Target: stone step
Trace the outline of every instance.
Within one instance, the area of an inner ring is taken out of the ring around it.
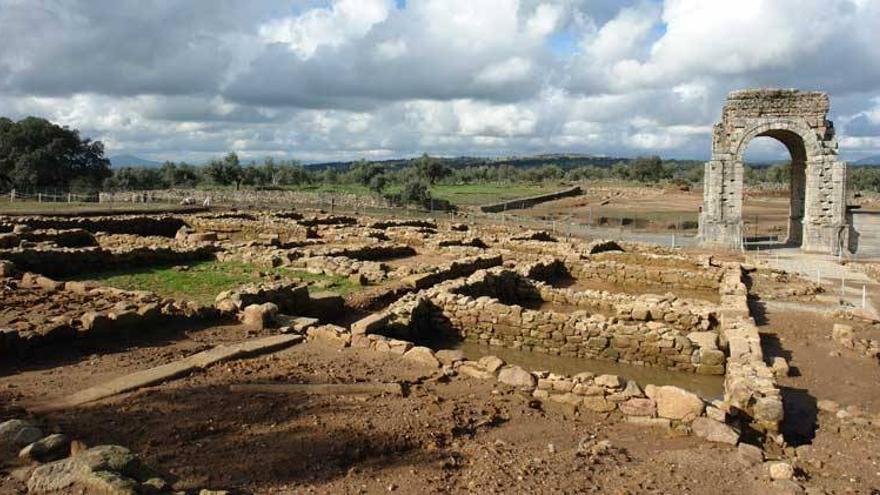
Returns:
[[[196,370],[203,369],[220,362],[274,352],[299,343],[304,339],[299,335],[275,335],[267,337],[248,340],[230,345],[220,345],[212,349],[200,352],[177,361],[129,374],[80,391],[59,400],[36,406],[32,410],[54,410],[77,406],[184,376]]]

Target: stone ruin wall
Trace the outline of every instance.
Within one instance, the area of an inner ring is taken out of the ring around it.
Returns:
[[[0,216],[0,232],[12,232],[16,225],[26,225],[34,229],[54,229],[58,230],[75,229],[82,229],[93,233],[102,232],[113,234],[131,234],[143,236],[151,236],[174,237],[177,231],[187,223],[179,217],[167,215],[150,216],[145,215],[120,215],[116,216],[80,217],[24,216]]]
[[[578,279],[594,279],[621,286],[656,286],[692,290],[701,290],[714,291],[719,289],[721,274],[718,270],[712,269],[691,270],[676,268],[666,268],[645,266],[615,261],[590,261],[585,263],[579,262],[573,262],[565,263],[570,275]]]
[[[22,358],[30,356],[44,346],[55,345],[68,345],[100,339],[112,339],[127,338],[136,332],[156,332],[175,322],[209,321],[217,317],[217,310],[193,303],[163,298],[147,291],[129,291],[101,286],[95,283],[78,281],[60,282],[43,275],[27,272],[17,276],[0,278],[0,298],[29,297],[41,305],[41,311],[22,313],[16,322],[8,328],[0,329],[0,359],[15,357]]]
[[[72,248],[0,249],[0,259],[9,260],[22,270],[34,272],[53,277],[65,277],[85,273],[111,270],[174,264],[214,259],[214,249],[207,246],[189,248],[149,247],[137,247],[130,249],[110,250],[98,247]]]

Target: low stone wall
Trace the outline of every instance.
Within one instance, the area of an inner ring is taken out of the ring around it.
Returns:
[[[13,232],[0,234],[0,249],[10,249],[22,246],[23,242],[25,246],[29,243],[48,243],[60,247],[80,247],[93,246],[97,245],[95,238],[90,232],[82,229],[66,229],[62,230],[52,229],[31,230],[30,228],[25,228],[23,232],[15,233]]]
[[[199,232],[214,232],[251,238],[255,238],[263,236],[271,236],[276,237],[282,242],[287,242],[293,240],[302,240],[312,238],[316,236],[314,229],[300,224],[295,220],[280,218],[261,216],[253,220],[239,217],[218,217],[214,215],[205,216],[197,215],[188,218],[190,225]]]
[[[98,247],[76,248],[44,248],[0,250],[0,258],[11,261],[22,270],[30,271],[53,277],[65,277],[84,273],[181,263],[213,259],[214,249],[208,246],[186,248],[151,247],[140,247],[124,250],[110,250]]]
[[[479,270],[485,269],[497,266],[502,263],[502,257],[499,255],[481,255],[458,260],[442,265],[432,272],[418,274],[407,277],[402,280],[404,284],[415,289],[425,289],[446,280],[467,276]]]
[[[661,286],[679,289],[717,291],[719,287],[722,274],[719,270],[710,268],[697,270],[691,270],[679,268],[667,268],[646,266],[616,261],[601,261],[592,259],[586,262],[566,262],[566,266],[573,277],[580,279],[594,279],[621,286]]]
[[[710,316],[676,308],[668,301],[664,307],[658,299],[655,306],[639,306],[639,312],[633,312],[635,297],[623,304],[615,298],[609,299],[609,304],[620,303],[614,307],[616,316],[592,314],[584,310],[566,314],[553,311],[524,309],[517,302],[541,297],[542,286],[530,284],[514,271],[502,268],[480,270],[465,280],[452,280],[427,290],[405,296],[388,310],[393,316],[388,326],[395,335],[416,340],[445,332],[474,342],[563,356],[603,359],[705,374],[724,374],[725,355],[717,346],[717,334],[712,329]],[[664,316],[661,321],[651,321],[652,311]],[[672,323],[666,322],[666,313]]]
[[[369,225],[370,228],[383,230],[395,227],[409,227],[424,228],[437,229],[437,223],[433,220],[429,220],[409,219],[407,220],[383,220],[374,222]]]
[[[103,232],[114,234],[133,234],[145,236],[153,235],[167,237],[174,237],[175,233],[186,224],[180,217],[168,215],[120,215],[118,216],[81,217],[63,217],[41,216],[14,217],[0,216],[0,231],[11,231],[14,225],[23,224],[35,229],[54,229],[58,230],[75,229],[82,229],[92,233]]]
[[[300,251],[304,257],[315,256],[338,257],[346,257],[354,260],[369,261],[376,261],[395,258],[407,257],[416,255],[416,250],[407,245],[401,244],[371,244],[367,245],[346,247],[314,248],[304,249]]]
[[[736,262],[723,265],[725,272],[721,285],[721,333],[729,348],[729,354],[725,379],[725,402],[757,430],[772,433],[777,433],[784,418],[782,397],[772,370],[765,362],[759,333],[748,307],[748,290],[743,280],[742,266]]]
[[[254,304],[274,303],[280,311],[289,314],[302,314],[309,303],[309,294],[307,286],[298,282],[277,282],[265,284],[249,284],[232,290],[220,292],[215,299],[215,307],[224,312],[236,312]]]
[[[407,340],[396,339],[366,331],[387,324],[388,314],[374,314],[352,325],[352,333],[346,332],[343,328],[329,326],[311,331],[308,338],[338,347],[356,347],[391,354],[432,369],[443,368],[443,375],[497,381],[500,386],[509,387],[528,393],[541,402],[545,410],[559,412],[569,419],[584,413],[616,414],[629,423],[640,426],[659,427],[697,436],[708,441],[736,445],[740,438],[740,431],[726,404],[720,401],[708,401],[695,394],[674,386],[640,385],[634,381],[624,379],[615,375],[596,375],[587,371],[573,376],[558,375],[544,371],[529,371],[515,365],[509,365],[496,356],[485,356],[476,361],[467,360],[461,351],[451,350],[432,351]],[[760,457],[760,449],[751,446]]]
[[[570,188],[546,194],[523,198],[487,205],[481,206],[480,210],[487,213],[500,212],[511,210],[528,208],[534,205],[567,197],[582,195],[582,190],[578,185]]]
[[[173,189],[167,190],[115,192],[100,192],[100,202],[153,202],[178,203],[187,198],[193,198],[197,204],[201,204],[209,196],[213,204],[275,205],[301,205],[322,206],[328,208],[332,206],[344,208],[365,208],[369,207],[384,208],[393,206],[379,196],[371,196],[340,193],[324,193],[282,190],[272,190],[256,191],[250,190],[228,191],[218,190]]]
[[[351,216],[335,215],[315,215],[313,216],[305,217],[297,221],[302,225],[308,226],[331,225],[357,225],[357,219]]]
[[[165,328],[169,323],[205,321],[217,318],[218,312],[213,308],[200,306],[194,303],[162,298],[147,291],[127,291],[102,286],[88,282],[60,282],[42,275],[24,273],[21,277],[0,279],[0,296],[8,306],[4,314],[7,319],[13,317],[6,328],[0,328],[0,355],[26,357],[46,345],[66,345],[98,339],[126,338],[134,332],[150,332]],[[16,319],[15,311],[21,312]]]

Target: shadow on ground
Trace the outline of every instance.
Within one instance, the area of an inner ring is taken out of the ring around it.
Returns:
[[[141,455],[146,462],[179,478],[176,489],[213,488],[233,489],[245,493],[282,486],[288,489],[299,484],[327,481],[345,476],[350,470],[391,469],[397,466],[439,463],[445,456],[442,449],[424,450],[420,442],[406,431],[383,431],[381,425],[372,426],[363,417],[364,403],[338,397],[312,397],[231,392],[225,384],[187,388],[150,390],[118,401],[52,413],[50,419],[57,422],[62,430],[82,439],[89,445],[113,443],[124,445]]]

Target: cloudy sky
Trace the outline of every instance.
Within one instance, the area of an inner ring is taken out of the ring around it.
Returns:
[[[83,130],[84,134],[104,141],[110,155],[131,154],[151,159],[202,160],[234,149],[249,159],[271,155],[313,161],[366,157],[377,159],[421,154],[484,156],[571,152],[624,156],[654,153],[667,157],[708,158],[711,128],[728,91],[744,87],[773,86],[828,90],[843,157],[852,160],[880,153],[880,0],[638,0],[259,0],[0,0],[0,114],[16,119],[33,114]],[[782,146],[756,141],[752,156],[774,156]]]

